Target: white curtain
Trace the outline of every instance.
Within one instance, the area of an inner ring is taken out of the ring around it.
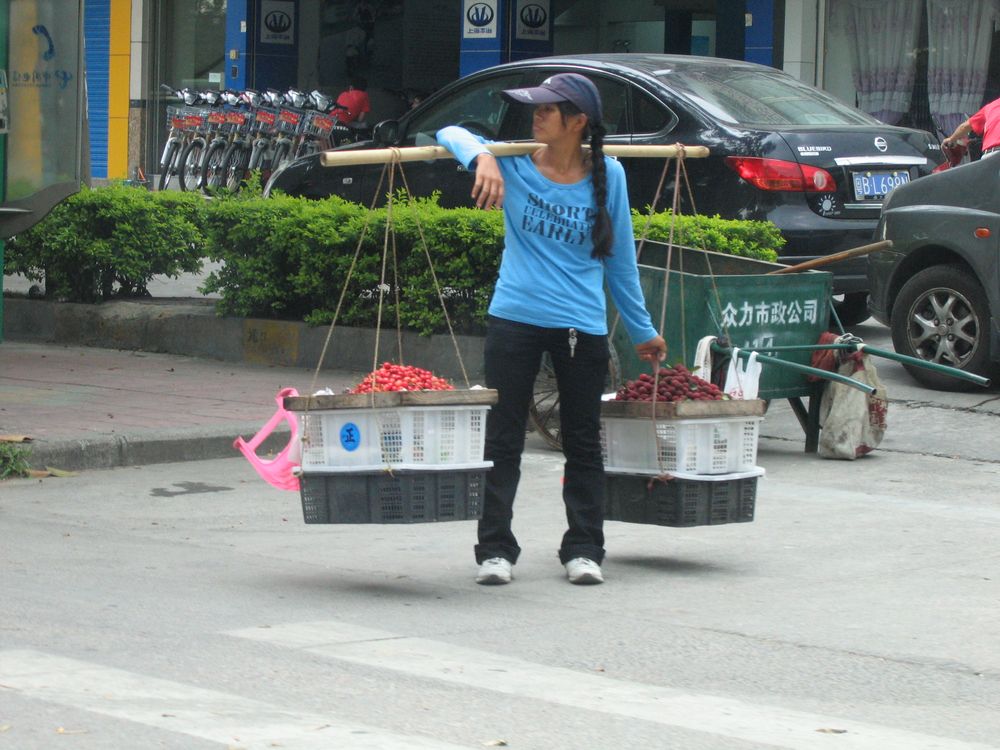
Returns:
[[[935,124],[947,134],[953,133],[954,128],[981,107],[984,94],[994,25],[1000,16],[997,0],[926,0],[927,6],[929,55],[928,60],[928,92],[930,111]]]
[[[859,97],[858,107],[890,125],[897,123],[909,109],[914,82],[916,63],[916,49],[922,5],[918,0],[838,0],[831,4],[830,22],[845,35],[851,52],[853,81]]]

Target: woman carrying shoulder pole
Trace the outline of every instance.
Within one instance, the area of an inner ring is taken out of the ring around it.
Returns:
[[[485,458],[494,462],[486,478],[484,512],[478,526],[477,584],[506,584],[521,551],[511,526],[530,403],[544,352],[550,353],[560,400],[561,435],[565,460],[563,495],[568,525],[557,553],[572,584],[594,584],[603,582],[605,478],[600,441],[600,406],[609,360],[605,281],[640,358],[655,364],[666,357],[666,344],[652,325],[640,287],[624,171],[620,164],[603,153],[602,105],[596,85],[580,74],[557,74],[536,87],[502,92],[510,102],[534,105],[533,137],[544,146],[529,155],[497,159],[485,149],[486,140],[460,127],[446,127],[437,133],[437,140],[476,174],[472,197],[479,209],[504,209],[505,244],[499,276],[490,305],[484,357],[486,387],[498,390],[498,401],[488,414]]]

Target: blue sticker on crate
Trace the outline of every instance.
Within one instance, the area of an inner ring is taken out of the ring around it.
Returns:
[[[350,422],[343,425],[340,431],[340,441],[343,448],[349,452],[356,450],[360,446],[361,438],[360,431],[356,424]]]

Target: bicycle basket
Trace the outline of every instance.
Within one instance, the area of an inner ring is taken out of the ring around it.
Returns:
[[[236,110],[230,110],[225,113],[226,121],[236,134],[244,135],[248,133],[252,122],[251,116],[247,112]]]
[[[208,113],[207,118],[209,124],[217,127],[221,125],[227,124],[228,121],[225,112],[218,110],[213,110]]]
[[[305,113],[298,110],[287,108],[282,108],[278,114],[277,123],[278,130],[287,134],[296,134],[303,122]]]
[[[304,132],[308,135],[321,138],[329,135],[335,125],[335,121],[330,117],[318,112],[308,113],[304,127]]]
[[[186,125],[185,130],[197,133],[205,133],[208,129],[208,120],[209,110],[189,110],[185,117]]]
[[[172,106],[167,106],[166,109],[168,122],[170,127],[181,130],[185,129],[185,113],[183,108]]]
[[[276,124],[278,112],[274,109],[262,107],[258,107],[254,113],[254,120],[257,132],[262,132],[272,130]]]

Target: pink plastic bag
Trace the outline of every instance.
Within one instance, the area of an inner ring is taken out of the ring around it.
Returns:
[[[240,437],[235,438],[234,445],[244,456],[264,480],[278,489],[299,491],[300,487],[299,479],[293,472],[300,468],[301,458],[300,443],[298,439],[298,421],[295,415],[285,410],[283,403],[284,398],[290,396],[298,396],[298,392],[293,388],[286,388],[279,391],[276,397],[277,410],[273,416],[249,442]],[[291,433],[289,443],[273,459],[265,460],[256,455],[256,450],[282,420],[288,423]]]

